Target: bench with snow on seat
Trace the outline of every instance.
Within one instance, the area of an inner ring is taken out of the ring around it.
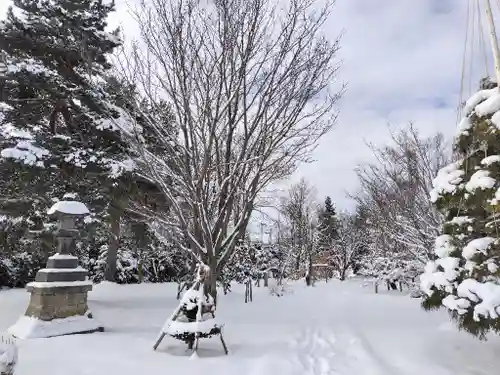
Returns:
[[[183,341],[188,345],[188,349],[196,352],[198,348],[199,339],[204,338],[208,338],[219,335],[225,354],[229,354],[222,333],[222,329],[224,325],[217,321],[215,317],[215,304],[212,296],[204,292],[204,284],[205,278],[209,271],[207,266],[203,265],[198,267],[196,280],[192,287],[184,293],[178,306],[170,318],[167,320],[162,328],[160,335],[153,348],[155,351],[165,336],[168,335],[176,339]]]

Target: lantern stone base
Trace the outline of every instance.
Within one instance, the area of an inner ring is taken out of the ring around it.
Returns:
[[[84,316],[88,309],[87,302],[87,294],[92,288],[92,284],[87,281],[82,283],[74,282],[66,284],[79,284],[81,285],[61,286],[56,285],[61,283],[49,282],[45,283],[39,282],[28,284],[27,290],[31,293],[30,303],[24,315],[37,318],[41,320],[48,321],[55,319],[63,319],[72,316],[80,315]]]
[[[10,334],[18,338],[49,337],[81,333],[101,332],[105,330],[92,316],[88,310],[87,299],[87,295],[88,291],[92,290],[92,281],[54,282],[36,282],[28,284],[27,288],[31,295],[29,305],[24,315],[12,326],[8,330]]]

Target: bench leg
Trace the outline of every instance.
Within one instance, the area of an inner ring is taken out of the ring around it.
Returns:
[[[195,344],[194,351],[196,352],[198,350],[199,338],[199,334],[196,334],[195,340]]]
[[[163,333],[162,331],[162,333],[156,342],[153,347],[153,350],[156,350],[159,345],[163,339],[166,335],[166,333]]]
[[[195,341],[194,338],[189,340],[188,341],[188,350],[193,350]]]
[[[227,347],[223,338],[222,332],[220,332],[220,338],[225,354],[228,355],[228,351]]]

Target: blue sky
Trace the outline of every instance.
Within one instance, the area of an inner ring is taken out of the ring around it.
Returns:
[[[365,145],[366,140],[378,145],[384,145],[389,139],[388,122],[394,128],[405,126],[411,121],[427,136],[439,130],[451,138],[455,128],[456,107],[459,93],[462,53],[466,26],[467,0],[338,0],[327,25],[328,33],[334,37],[344,28],[345,32],[339,57],[343,62],[338,79],[348,83],[348,91],[339,105],[340,113],[339,121],[334,130],[323,139],[315,154],[316,163],[303,166],[295,178],[303,176],[316,186],[320,198],[329,194],[339,207],[346,208],[351,206],[344,192],[355,190],[357,183],[353,169],[359,163],[370,158],[370,152]],[[110,22],[115,25],[122,23],[130,24],[125,0],[116,0],[118,11]],[[6,0],[0,0],[0,14],[4,13],[7,6]]]
[[[340,115],[338,124],[334,130],[324,138],[316,153],[317,163],[300,169],[302,174],[316,184],[319,195],[331,195],[340,207],[349,207],[350,203],[345,197],[345,190],[354,191],[357,183],[353,168],[359,163],[370,158],[370,152],[365,145],[366,141],[383,146],[389,139],[388,122],[392,128],[405,127],[411,120],[426,136],[438,131],[451,138],[455,129],[456,108],[458,100],[466,20],[467,0],[338,0],[329,26],[334,32],[343,27],[346,31],[340,53],[343,63],[339,78],[348,82],[348,90],[340,105]]]

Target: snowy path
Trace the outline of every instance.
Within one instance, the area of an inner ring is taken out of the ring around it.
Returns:
[[[135,285],[131,286],[99,285],[89,298],[94,315],[107,327],[104,333],[24,341],[20,343],[20,364],[16,375],[66,375],[70,373],[74,375],[136,375],[140,373],[174,373],[234,375],[497,375],[500,367],[500,339],[494,337],[487,342],[481,342],[455,330],[444,313],[426,313],[421,310],[418,302],[398,293],[374,295],[371,289],[361,287],[359,281],[333,282],[307,289],[301,284],[295,285],[293,294],[278,298],[269,296],[264,288],[254,288],[254,303],[244,304],[243,288],[235,287],[230,295],[221,297],[219,317],[226,322],[225,336],[230,352],[226,357],[217,338],[202,341],[200,345],[199,360],[190,360],[184,344],[167,337],[156,353],[151,347],[161,326],[176,304],[174,285]],[[29,294],[21,290],[0,292],[0,330],[9,326],[26,307]]]
[[[414,358],[414,363],[408,363],[403,367],[397,365],[398,359],[385,355],[383,351],[378,351],[374,345],[362,335],[351,332],[333,332],[318,328],[304,330],[290,345],[294,356],[295,370],[292,375],[421,375],[430,371],[434,375],[450,375],[461,374],[460,370],[467,374],[482,375],[487,373],[478,370],[462,369],[455,370],[443,368],[436,364],[425,364],[424,370],[418,362],[418,358]]]
[[[309,310],[310,317],[300,317],[306,307],[299,309],[295,306],[287,308],[289,321],[295,323],[301,329],[289,339],[288,352],[282,355],[283,358],[291,358],[291,369],[286,372],[284,365],[280,374],[295,375],[421,375],[425,374],[440,375],[489,375],[498,374],[500,340],[494,336],[487,342],[481,342],[464,333],[456,332],[445,313],[426,313],[420,309],[419,302],[397,293],[389,295],[373,295],[369,289],[361,288],[355,281],[332,287],[321,285],[314,291],[300,291],[302,304],[310,303]],[[266,371],[259,372],[266,375],[276,374],[275,368],[271,367]]]
[[[295,352],[296,368],[295,375],[327,375],[332,374],[332,364],[335,359],[335,341],[334,336],[329,333],[317,328],[313,329],[309,328],[302,331],[298,337],[292,341],[291,348]]]
[[[380,355],[364,337],[357,335],[352,332],[334,332],[319,328],[313,329],[305,329],[293,342],[291,346],[295,354],[297,368],[296,375],[347,375],[351,374],[364,375],[393,375],[410,374],[410,373],[396,367],[387,359]]]

